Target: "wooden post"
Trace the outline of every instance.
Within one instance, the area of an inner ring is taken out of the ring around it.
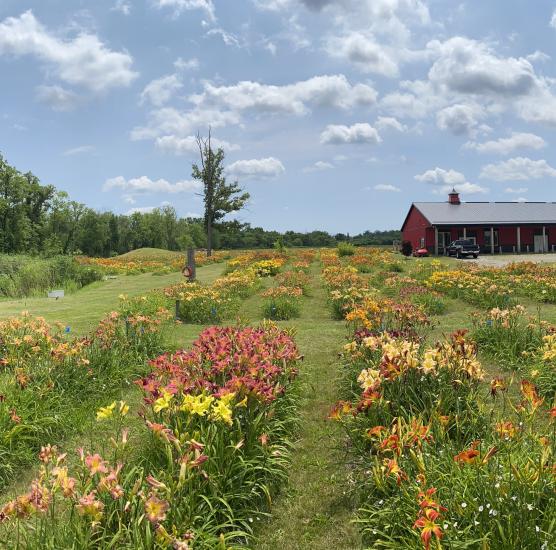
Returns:
[[[179,314],[180,304],[180,300],[176,300],[175,303],[175,315],[174,320],[177,321],[179,320]]]
[[[467,234],[466,227],[464,227],[463,230],[463,239],[467,239]]]
[[[438,229],[439,228],[435,227],[435,255],[438,256],[439,250],[438,233]]]
[[[546,239],[546,229],[544,225],[542,227],[542,235],[543,239],[542,244],[542,252],[544,253],[548,251],[546,245],[545,247]]]
[[[491,243],[491,254],[494,255],[495,253],[494,233],[494,227],[491,226],[490,237]]]
[[[195,281],[196,279],[196,272],[195,253],[195,249],[193,248],[189,248],[187,252],[187,266],[188,266],[190,270],[189,281]]]
[[[520,253],[521,251],[521,241],[520,226],[517,226],[517,252]]]

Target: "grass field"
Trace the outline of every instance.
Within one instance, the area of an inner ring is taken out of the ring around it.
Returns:
[[[359,504],[353,488],[352,458],[341,426],[327,418],[332,406],[339,398],[343,381],[338,353],[346,342],[347,333],[345,321],[335,320],[331,314],[326,291],[320,273],[322,267],[316,262],[310,266],[311,281],[308,296],[303,298],[300,317],[277,323],[294,331],[296,341],[303,356],[298,383],[299,401],[299,425],[287,481],[269,507],[271,515],[252,518],[256,541],[250,547],[259,550],[282,548],[286,550],[300,550],[310,548],[334,548],[350,550],[364,547],[360,530],[353,521]],[[0,302],[0,316],[5,317],[27,310],[34,315],[44,316],[49,322],[60,321],[78,334],[85,334],[108,312],[117,307],[120,294],[137,296],[155,288],[163,288],[183,280],[180,274],[141,275],[123,276],[94,284],[58,301],[46,299],[8,300]],[[433,325],[427,336],[429,343],[438,340],[458,329],[471,327],[471,315],[477,308],[459,299],[445,298],[446,312],[432,317]],[[102,427],[82,414],[83,429],[60,444],[61,449],[72,452],[85,432],[91,445],[104,449],[106,442]],[[191,324],[173,324],[168,332],[166,345],[169,350],[188,346],[204,327]],[[242,302],[237,317],[244,324],[258,324],[262,320],[260,295],[256,293]],[[552,322],[556,321],[556,306],[522,298],[522,302],[530,312]],[[210,284],[224,272],[225,264],[215,264],[198,268],[199,281]],[[19,492],[35,476],[36,468],[29,468],[4,493],[3,500]],[[481,356],[485,371],[485,393],[490,379],[504,372],[502,363]],[[122,390],[121,397],[133,406],[139,405],[141,393],[134,385]],[[131,423],[131,438],[133,442],[134,426],[141,427],[137,419]],[[146,249],[140,253],[141,258],[154,259]],[[414,264],[414,259],[403,262],[405,271]],[[271,278],[263,279],[264,288],[274,284]],[[444,265],[452,267],[459,264],[449,259]]]
[[[8,299],[0,301],[0,317],[8,317],[18,315],[23,311],[28,311],[31,315],[42,316],[50,323],[58,321],[71,328],[72,332],[79,334],[84,334],[97,324],[103,315],[117,308],[120,295],[136,296],[156,288],[163,288],[183,280],[183,276],[179,273],[174,273],[162,275],[154,275],[150,273],[129,276],[123,275],[104,281],[94,283],[76,292],[57,300],[48,298],[31,298],[14,300]],[[210,283],[222,273],[223,264],[212,264],[198,269],[198,276],[200,281]]]

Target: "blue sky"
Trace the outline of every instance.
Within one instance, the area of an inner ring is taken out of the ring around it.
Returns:
[[[225,148],[229,179],[237,179],[252,195],[248,207],[238,218],[269,229],[322,230],[349,232],[399,227],[412,200],[445,200],[447,189],[456,186],[464,200],[556,200],[556,159],[552,147],[556,125],[556,1],[501,0],[456,2],[428,0],[0,0],[0,151],[23,172],[28,170],[92,207],[124,213],[172,204],[180,215],[201,214],[202,207],[195,182],[191,181],[191,163],[197,159],[194,136],[212,126],[214,140]]]

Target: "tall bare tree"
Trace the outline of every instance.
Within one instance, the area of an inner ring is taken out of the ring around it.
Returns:
[[[212,149],[211,142],[211,130],[209,127],[208,137],[204,138],[198,133],[196,138],[200,154],[200,167],[194,163],[192,167],[192,178],[203,183],[204,215],[204,221],[207,238],[207,256],[212,256],[213,239],[212,235],[214,224],[230,213],[241,210],[250,197],[249,193],[243,191],[237,181],[228,184],[224,175],[224,162],[225,154],[222,148]]]

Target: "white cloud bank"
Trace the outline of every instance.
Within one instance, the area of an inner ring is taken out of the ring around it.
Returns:
[[[524,181],[545,178],[551,178],[556,177],[556,169],[549,165],[545,159],[535,160],[525,157],[515,157],[502,162],[487,165],[482,168],[480,175],[481,178],[496,181]]]
[[[129,86],[138,75],[132,68],[133,58],[126,52],[111,51],[96,35],[83,32],[71,39],[63,39],[48,31],[35,17],[31,11],[27,11],[18,17],[9,17],[0,23],[0,55],[32,56],[43,62],[59,79],[68,84],[79,86],[96,93],[105,92],[113,88]]]
[[[234,177],[253,178],[273,178],[285,173],[285,168],[281,161],[273,157],[268,157],[268,158],[245,160],[236,161],[227,167],[226,172]]]
[[[164,179],[152,180],[146,176],[142,176],[137,178],[127,179],[122,176],[107,179],[103,186],[103,191],[120,190],[130,195],[144,194],[149,193],[167,193],[172,194],[188,192],[192,192],[200,190],[201,186],[200,182],[193,180],[189,180],[179,181],[175,183],[171,183]]]
[[[324,131],[320,134],[320,142],[323,144],[371,144],[375,145],[381,142],[382,140],[377,130],[368,123],[358,123],[351,126],[341,125],[328,125]]]

